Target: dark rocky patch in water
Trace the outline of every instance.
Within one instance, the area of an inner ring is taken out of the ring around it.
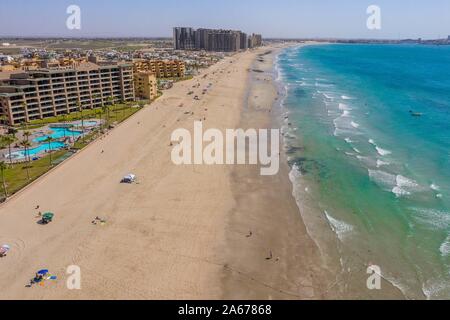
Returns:
[[[293,93],[296,97],[303,98],[307,96],[307,92],[304,89],[300,88],[296,88]]]
[[[311,159],[310,159],[303,157],[296,157],[288,161],[288,165],[292,168],[292,167],[296,166],[302,175],[310,174],[315,173],[319,179],[320,180],[325,180],[329,177],[329,173],[325,165],[322,164],[318,161]]]
[[[292,146],[287,149],[286,154],[290,155],[298,153],[303,151],[305,149],[302,147],[296,147]]]

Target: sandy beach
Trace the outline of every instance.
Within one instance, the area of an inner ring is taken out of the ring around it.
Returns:
[[[229,56],[191,80],[177,83],[158,100],[133,116],[103,137],[20,192],[0,207],[0,242],[11,245],[11,253],[0,261],[0,299],[309,299],[330,297],[325,285],[326,271],[322,270],[318,250],[307,234],[292,195],[287,166],[283,164],[278,176],[260,177],[258,166],[175,166],[171,160],[170,136],[174,129],[183,128],[193,131],[193,122],[202,120],[204,128],[269,128],[275,125],[270,114],[278,95],[270,76],[276,48],[266,48]],[[81,268],[82,290],[68,290],[66,286],[66,268],[74,264]],[[59,280],[30,288],[25,287],[36,271],[47,267]],[[45,226],[37,224],[37,212],[53,211],[56,215],[54,222]],[[139,183],[130,185],[120,184],[121,177],[131,172],[137,175]],[[107,221],[104,225],[93,225],[91,221],[97,216]],[[187,93],[191,90],[200,97],[199,102]],[[205,95],[200,94],[209,84],[213,84]],[[201,87],[191,89],[198,82]]]

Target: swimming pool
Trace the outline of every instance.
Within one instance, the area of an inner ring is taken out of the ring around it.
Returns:
[[[25,150],[22,150],[11,153],[11,158],[14,159],[22,159],[26,157],[26,155],[32,157],[42,152],[45,152],[51,150],[58,150],[66,146],[65,143],[57,141],[53,141],[55,142],[50,142],[50,146],[48,143],[44,143],[40,145],[37,147],[27,150],[26,154],[25,155]]]
[[[66,137],[77,137],[81,135],[82,135],[82,131],[72,130],[69,128],[51,127],[52,132],[50,135],[46,135],[33,139],[33,142],[44,142],[49,136],[53,139],[58,139]]]

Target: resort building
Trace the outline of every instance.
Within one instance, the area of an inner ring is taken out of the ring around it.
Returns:
[[[153,100],[157,97],[158,92],[157,85],[157,79],[154,73],[148,71],[146,72],[139,72],[134,74],[134,82],[136,97],[144,99]]]
[[[134,60],[133,63],[134,69],[134,73],[145,72],[150,72],[154,74],[158,78],[181,78],[185,77],[185,64],[183,61],[175,60]]]
[[[6,116],[8,124],[13,125],[34,120],[66,114],[83,109],[99,107],[109,102],[128,101],[135,101],[133,65],[122,63],[99,65],[87,62],[69,67],[51,69],[51,68],[40,69],[11,73],[4,80],[0,75],[0,116]]]

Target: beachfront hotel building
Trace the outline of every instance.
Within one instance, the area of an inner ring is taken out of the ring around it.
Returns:
[[[0,116],[6,116],[7,124],[14,125],[33,120],[40,119],[66,114],[84,109],[99,107],[109,102],[130,101],[135,100],[133,65],[126,63],[95,64],[87,61],[70,67],[58,68],[50,68],[31,70],[19,71],[5,75],[0,74]]]
[[[156,75],[152,72],[148,71],[146,72],[139,72],[134,74],[134,82],[136,97],[144,99],[153,100],[158,96],[157,80]]]
[[[259,34],[252,34],[252,35],[248,37],[248,47],[250,48],[254,48],[262,46],[262,36]]]
[[[150,72],[154,73],[157,78],[185,78],[185,62],[178,60],[152,60],[140,59],[133,61],[134,73],[136,74],[140,72]]]
[[[177,50],[193,50],[196,48],[195,39],[195,31],[193,28],[187,27],[177,27],[173,29],[173,38],[175,39],[174,48]]]
[[[262,45],[262,36],[254,34],[249,38],[243,31],[215,29],[195,29],[188,27],[175,27],[173,32],[174,36],[173,41],[175,50],[202,50],[216,52],[236,52],[242,50],[246,50],[249,48],[254,48]]]

